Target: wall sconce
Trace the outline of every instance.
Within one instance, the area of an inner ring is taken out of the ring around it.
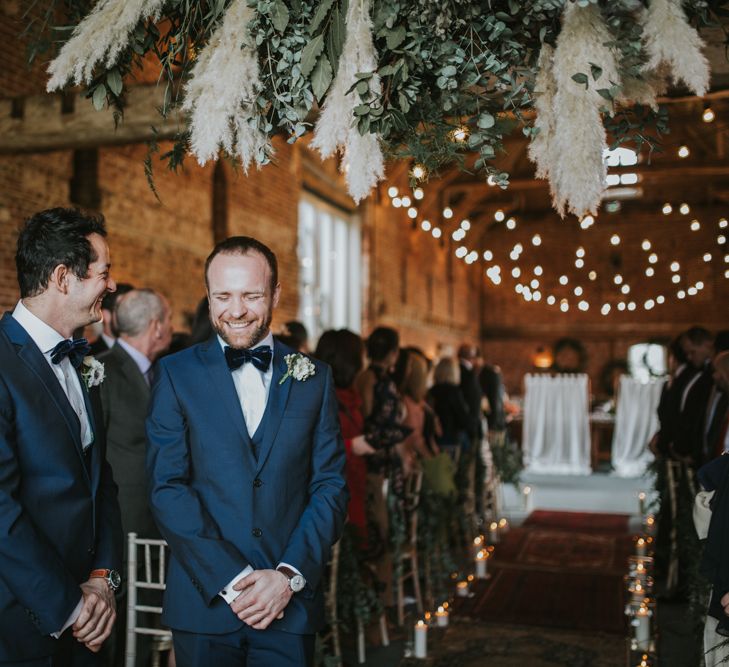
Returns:
[[[535,368],[542,369],[548,369],[552,367],[554,359],[551,350],[546,349],[542,346],[539,346],[532,358],[532,363]]]

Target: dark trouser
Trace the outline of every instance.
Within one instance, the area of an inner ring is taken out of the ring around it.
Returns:
[[[56,650],[53,656],[23,661],[0,661],[0,667],[100,667],[102,663],[98,654],[93,653],[73,637],[72,632],[69,628],[56,642]]]
[[[244,625],[241,629],[229,634],[218,635],[191,633],[173,630],[173,640],[177,667],[312,667],[314,659],[315,635],[298,635],[270,629],[259,631]]]

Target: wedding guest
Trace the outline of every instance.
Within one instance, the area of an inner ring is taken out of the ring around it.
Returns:
[[[213,328],[210,319],[208,297],[203,297],[198,304],[192,321],[191,330],[189,341],[190,346],[199,343],[207,341],[213,333]]]
[[[427,393],[428,369],[427,363],[423,355],[408,349],[402,349],[401,354],[406,360],[403,376],[398,385],[406,410],[405,424],[412,429],[412,433],[405,440],[404,447],[412,452],[412,455],[420,459],[428,459],[439,453],[436,437],[440,432],[434,412],[424,399]]]
[[[460,388],[467,405],[469,414],[468,425],[468,448],[464,450],[460,463],[462,479],[466,479],[466,500],[465,509],[467,516],[480,517],[483,513],[483,488],[486,469],[481,450],[483,436],[482,417],[482,407],[483,395],[478,378],[478,374],[482,362],[478,348],[469,344],[463,344],[459,347],[458,354],[460,369]]]
[[[118,335],[115,319],[115,308],[118,298],[132,290],[133,286],[128,283],[118,283],[116,290],[105,295],[102,301],[101,308],[102,320],[97,323],[101,325],[101,330],[96,339],[91,344],[91,355],[98,355],[112,348]]]
[[[364,457],[372,454],[376,451],[368,444],[364,435],[364,418],[361,411],[362,401],[354,386],[354,380],[362,369],[364,358],[364,346],[360,337],[348,329],[325,331],[319,339],[314,356],[331,366],[337,399],[339,419],[346,452],[346,475],[350,498],[348,513],[348,520],[356,529],[364,545],[366,546],[367,530],[365,505],[366,501],[366,483],[367,469]]]
[[[362,399],[362,410],[365,421],[364,433],[368,443],[375,449],[375,453],[367,458],[367,478],[368,544],[383,591],[382,598],[385,605],[392,605],[392,561],[389,545],[389,512],[383,488],[387,480],[389,492],[401,497],[403,490],[402,464],[397,449],[409,434],[411,430],[402,424],[404,416],[402,403],[391,374],[399,352],[399,335],[395,330],[387,327],[378,327],[369,336],[366,343],[367,354],[370,360],[370,366],[358,376],[355,386]]]
[[[276,337],[287,345],[300,352],[309,353],[308,332],[304,324],[298,321],[287,321],[284,325],[282,333]]]
[[[116,329],[118,336],[112,348],[98,357],[105,369],[105,379],[100,388],[104,419],[103,424],[107,441],[107,456],[119,489],[119,497],[124,535],[133,532],[144,538],[160,538],[159,533],[150,513],[145,471],[146,440],[145,421],[149,406],[154,361],[169,346],[172,336],[171,309],[166,299],[160,294],[150,289],[133,289],[117,301],[115,312]],[[127,615],[121,614],[114,631],[113,663],[122,666]],[[137,654],[141,664],[145,664],[151,653],[151,643],[148,637],[140,636],[137,646]],[[125,608],[126,591],[122,590],[119,598],[121,610]]]
[[[434,371],[434,383],[428,392],[428,399],[434,410],[441,424],[442,434],[437,440],[440,447],[451,455],[457,462],[460,458],[463,450],[469,446],[468,436],[471,423],[468,407],[460,389],[460,368],[457,360],[451,357],[444,357],[436,365]]]
[[[116,618],[114,591],[120,583],[122,536],[117,491],[106,457],[106,445],[97,396],[86,389],[101,382],[98,363],[86,361],[89,349],[85,339],[71,340],[74,331],[101,319],[101,300],[117,287],[110,275],[111,264],[104,221],[72,209],[55,208],[39,212],[26,221],[19,233],[15,258],[21,297],[12,313],[6,313],[0,322],[0,583],[0,664],[89,666],[101,664],[98,655]]]

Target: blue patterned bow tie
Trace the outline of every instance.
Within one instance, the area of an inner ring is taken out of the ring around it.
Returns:
[[[84,338],[74,339],[76,340],[65,339],[58,343],[53,349],[51,353],[51,362],[58,365],[64,358],[68,357],[72,365],[77,369],[81,366],[83,360],[91,351],[88,341]]]
[[[261,346],[252,350],[246,349],[238,349],[225,346],[224,351],[225,356],[229,369],[232,371],[236,370],[246,363],[251,362],[260,372],[266,372],[270,365],[273,353],[270,346]]]

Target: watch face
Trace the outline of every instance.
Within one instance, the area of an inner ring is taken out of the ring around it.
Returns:
[[[293,592],[296,593],[302,590],[305,586],[305,581],[302,575],[294,575],[290,580],[290,586]]]
[[[121,584],[121,576],[119,572],[115,570],[111,570],[109,574],[108,580],[110,585],[113,590],[117,590]]]

